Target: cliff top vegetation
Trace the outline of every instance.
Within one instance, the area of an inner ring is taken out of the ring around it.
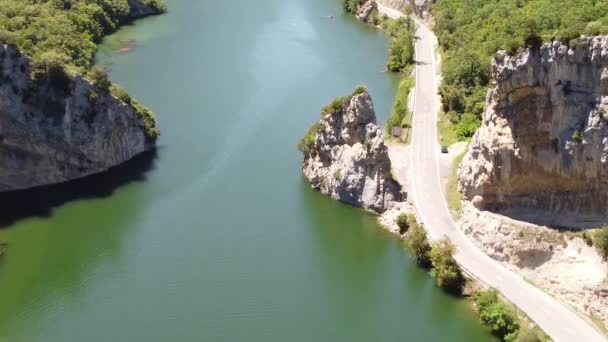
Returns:
[[[444,112],[455,127],[458,138],[462,140],[471,137],[479,125],[485,102],[485,97],[491,79],[490,70],[490,62],[497,50],[505,50],[510,53],[515,53],[527,47],[537,47],[543,41],[559,40],[568,44],[575,44],[578,37],[582,34],[589,35],[608,34],[608,0],[447,0],[438,0],[431,9],[436,21],[435,31],[438,37],[444,60],[443,67],[444,82],[440,90],[442,97]]]
[[[16,46],[24,53],[36,60],[50,55],[68,65],[87,70],[93,65],[96,46],[104,36],[115,31],[122,24],[126,23],[132,19],[129,0],[0,0],[0,41]],[[161,0],[135,0],[137,3],[148,6],[159,13],[165,10]]]
[[[0,0],[0,42],[15,47],[32,58],[30,78],[37,84],[49,83],[67,89],[69,84],[68,73],[78,72],[85,75],[95,85],[96,91],[112,90],[113,95],[133,106],[144,122],[149,136],[156,137],[159,133],[152,112],[127,95],[108,80],[105,70],[93,66],[97,45],[105,36],[115,31],[122,25],[134,19],[133,6],[141,5],[153,13],[162,13],[165,9],[163,0]]]

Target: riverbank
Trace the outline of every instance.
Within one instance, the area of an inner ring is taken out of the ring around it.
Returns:
[[[67,201],[37,209],[0,230],[0,238],[11,246],[0,268],[0,335],[2,341],[54,342],[73,341],[269,341],[440,341],[448,335],[453,342],[495,342],[463,302],[448,296],[436,287],[425,272],[417,268],[399,242],[376,225],[376,216],[333,200],[311,190],[299,170],[301,160],[295,144],[318,116],[319,107],[335,95],[347,93],[360,83],[369,86],[380,123],[387,120],[399,79],[381,70],[386,62],[386,35],[340,14],[341,4],[335,1],[305,0],[241,2],[235,12],[235,2],[204,0],[172,0],[165,15],[139,21],[105,40],[97,59],[109,68],[112,79],[159,113],[159,124],[163,129],[156,157],[145,172],[133,174],[131,178],[112,188],[97,179],[88,185],[97,191],[83,198],[81,187],[62,187],[60,192],[73,195]],[[136,40],[137,48],[126,54],[112,53],[124,38]],[[51,191],[28,197],[33,203],[46,202]]]
[[[392,11],[388,11],[388,13],[393,13],[394,14]],[[438,101],[437,100],[437,102],[438,102]]]

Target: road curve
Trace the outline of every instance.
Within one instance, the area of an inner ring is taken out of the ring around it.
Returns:
[[[522,277],[511,271],[482,252],[460,231],[450,215],[441,187],[438,162],[440,150],[437,137],[437,111],[439,107],[436,67],[436,38],[431,30],[419,22],[416,34],[416,78],[414,102],[413,131],[411,147],[410,176],[413,201],[419,215],[432,241],[447,237],[456,247],[455,258],[462,267],[481,281],[499,290],[503,296],[523,311],[534,321],[556,342],[583,342],[608,341],[595,328],[573,311],[544,292],[525,281]],[[378,3],[379,11],[393,18],[404,15]]]

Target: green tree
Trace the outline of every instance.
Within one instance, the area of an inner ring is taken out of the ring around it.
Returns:
[[[512,306],[506,303],[499,298],[498,293],[495,289],[491,289],[479,292],[475,296],[475,301],[482,323],[490,328],[492,332],[501,338],[505,341],[514,341],[518,338],[520,326],[516,313]]]
[[[463,277],[459,267],[453,257],[453,254],[455,249],[449,240],[445,239],[440,241],[435,245],[432,248],[429,254],[433,269],[432,273],[436,280],[438,286],[454,293],[460,293],[464,284],[464,277]]]
[[[431,247],[428,241],[426,233],[424,229],[420,224],[416,223],[411,223],[408,231],[405,237],[405,242],[406,246],[410,252],[414,255],[416,259],[418,264],[423,267],[427,268],[431,265],[430,256]]]

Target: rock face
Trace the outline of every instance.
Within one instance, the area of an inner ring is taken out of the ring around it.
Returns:
[[[576,47],[571,48],[559,42],[545,45],[536,50],[527,50],[514,57],[499,52],[492,63],[492,71],[496,86],[488,93],[487,104],[481,127],[475,135],[459,170],[459,189],[466,199],[473,200],[478,208],[486,210],[516,212],[525,220],[538,223],[573,227],[586,225],[595,226],[604,223],[608,213],[608,36],[579,38]]]
[[[366,90],[357,94],[335,100],[332,105],[325,108],[322,118],[308,133],[308,146],[304,148],[300,147],[304,154],[302,166],[303,173],[309,180],[313,188],[317,189],[335,199],[381,213],[390,208],[401,199],[400,185],[391,177],[391,164],[381,130],[376,124],[376,118],[371,97]]]
[[[91,83],[79,75],[51,75],[45,83],[37,83],[30,79],[30,58],[11,47],[0,45],[0,191],[9,191],[62,182],[101,172],[122,163],[155,146],[155,137],[149,134],[144,121],[138,114],[134,107],[113,96],[107,91],[95,91]]]
[[[359,6],[355,15],[358,19],[365,22],[369,22],[371,18],[373,11],[377,9],[377,6],[376,1],[372,0],[368,0],[365,2],[360,6]]]

